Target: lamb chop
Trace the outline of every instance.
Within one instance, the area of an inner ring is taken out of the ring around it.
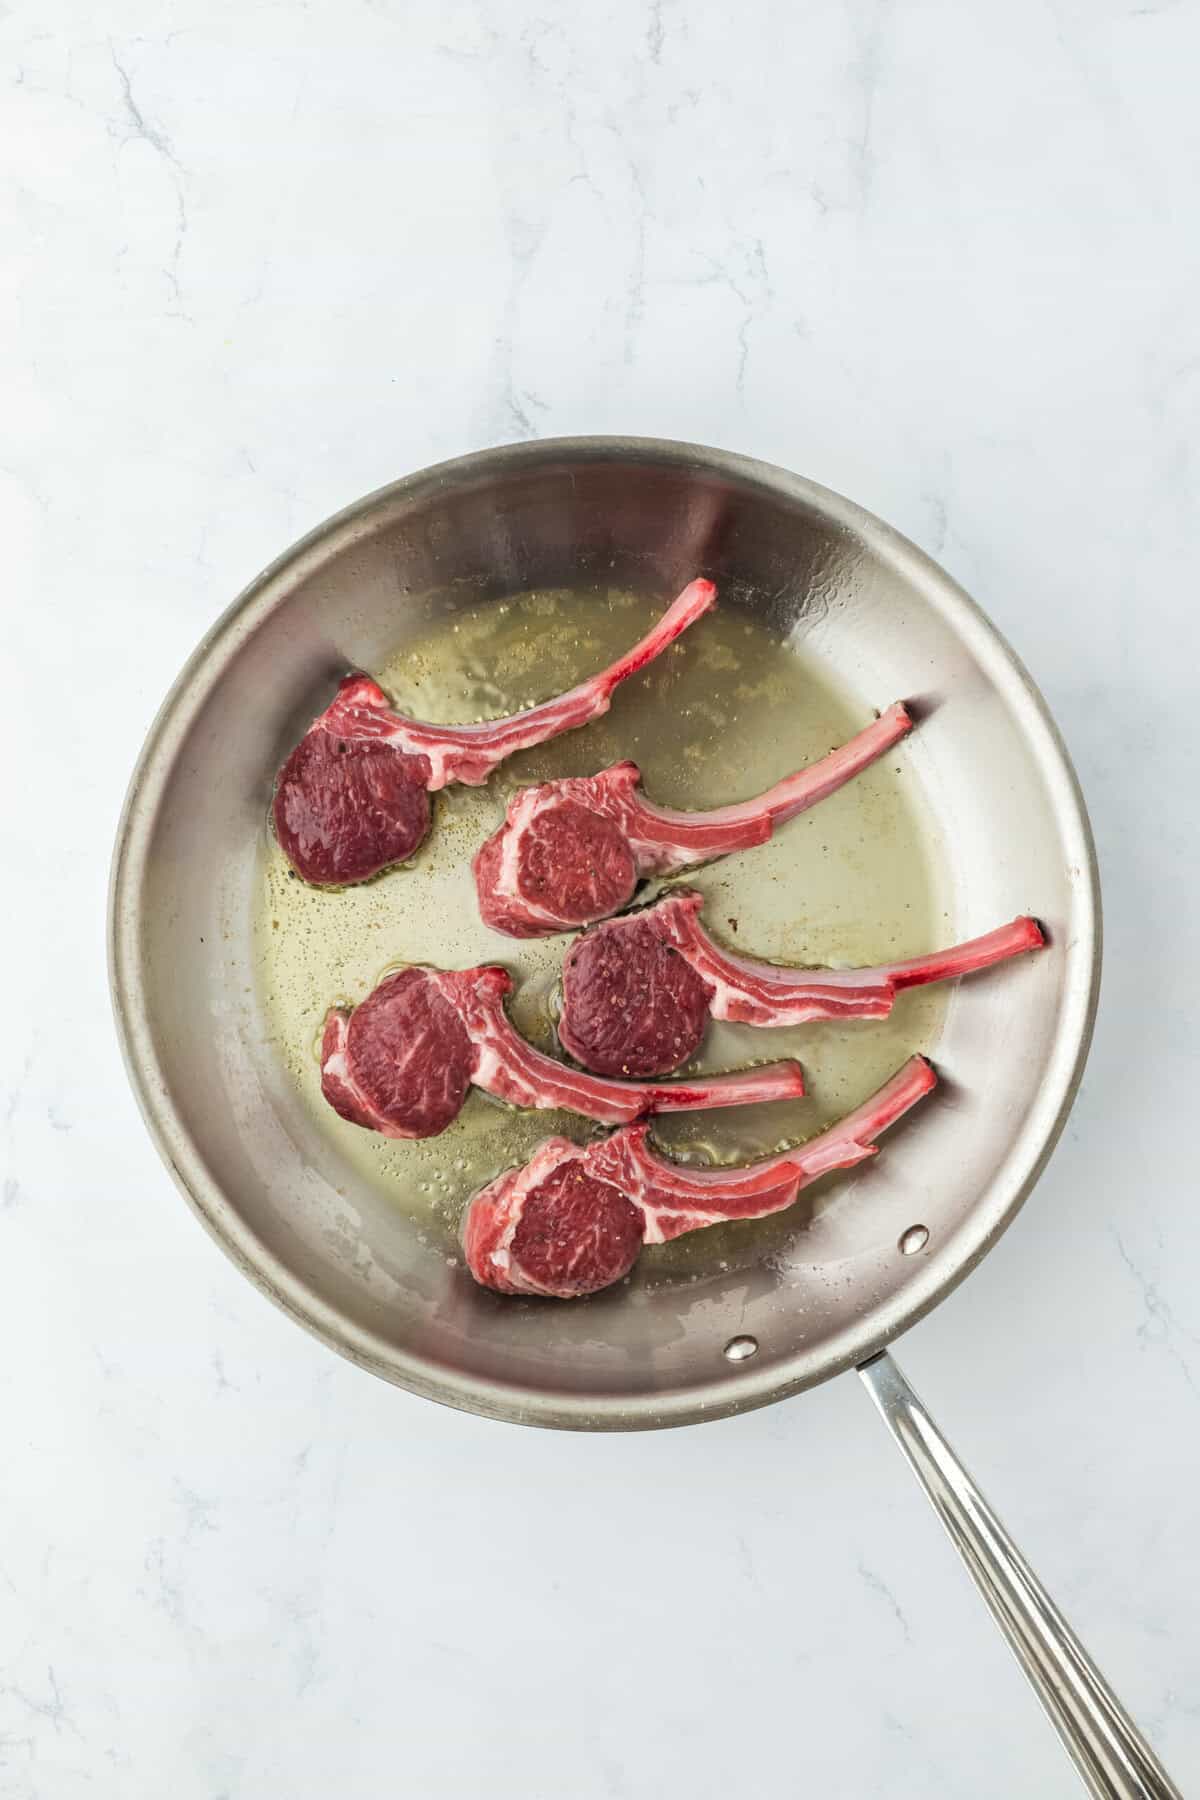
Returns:
[[[431,817],[429,794],[454,782],[481,786],[504,758],[583,725],[607,712],[615,687],[650,663],[715,603],[715,584],[698,578],[684,589],[652,630],[617,661],[564,694],[512,716],[480,723],[449,726],[423,723],[393,712],[379,684],[363,673],[350,674],[340,683],[333,702],[314,722],[283,765],[276,784],[273,816],[277,838],[291,865],[304,880],[319,886],[355,885],[412,856],[428,833]]]
[[[570,1299],[590,1294],[625,1277],[644,1244],[664,1243],[682,1234],[721,1222],[759,1218],[792,1205],[800,1189],[830,1170],[849,1167],[875,1154],[875,1139],[936,1085],[935,1071],[923,1057],[915,1056],[869,1100],[803,1146],[742,1167],[696,1169],[668,1162],[648,1148],[646,1125],[632,1125],[584,1148],[558,1137],[547,1140],[522,1168],[504,1174],[475,1195],[464,1217],[462,1238],[468,1266],[476,1281],[501,1293]]]
[[[452,972],[412,966],[386,977],[356,1009],[334,1008],[326,1016],[321,1049],[322,1092],[329,1103],[343,1118],[396,1139],[437,1136],[457,1116],[472,1083],[517,1107],[564,1108],[607,1124],[625,1124],[652,1113],[740,1105],[801,1096],[805,1090],[800,1065],[792,1059],[738,1072],[658,1085],[602,1078],[569,1067],[531,1047],[510,1024],[502,1003],[514,984],[506,971],[493,965]]]
[[[700,1046],[709,1017],[764,1027],[798,1025],[817,1020],[886,1018],[902,989],[964,975],[1044,944],[1042,929],[1033,918],[1022,917],[983,936],[947,950],[868,969],[834,970],[788,967],[736,955],[716,945],[698,922],[704,898],[694,890],[678,889],[640,911],[598,924],[574,942],[564,961],[559,1039],[570,1056],[597,1073],[644,1078],[668,1073],[684,1065]]]
[[[592,777],[568,778],[520,790],[509,804],[504,824],[478,851],[472,863],[482,918],[492,928],[513,937],[545,936],[577,928],[615,914],[630,901],[640,877],[667,875],[767,841],[776,827],[831,794],[868,766],[911,729],[912,721],[903,704],[896,704],[844,746],[781,781],[753,800],[699,813],[656,806],[637,792],[641,774],[633,762],[618,763]]]

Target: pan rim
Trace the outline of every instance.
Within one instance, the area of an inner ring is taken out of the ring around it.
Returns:
[[[690,1424],[750,1410],[812,1387],[874,1356],[924,1317],[972,1272],[1020,1211],[1054,1150],[1079,1087],[1092,1036],[1099,995],[1102,933],[1098,863],[1083,795],[1059,728],[1029,672],[978,603],[927,554],[865,508],[819,483],[739,452],[665,439],[621,436],[579,436],[540,439],[486,449],[438,463],[382,486],[326,519],[270,563],[225,609],[184,664],[150,726],[131,777],[120,816],[110,874],[107,927],[108,973],[118,1038],[134,1095],[154,1145],[190,1206],[230,1259],[284,1312],[348,1360],[419,1396],[486,1417],[559,1429],[638,1430]],[[208,1170],[201,1148],[174,1107],[153,1047],[148,1000],[139,965],[140,895],[148,838],[179,744],[231,657],[304,569],[374,527],[380,512],[452,483],[462,485],[554,459],[658,463],[736,480],[816,507],[907,576],[981,660],[1016,715],[1050,789],[1057,824],[1080,870],[1074,923],[1081,971],[1068,989],[1048,1075],[1000,1173],[977,1198],[969,1216],[982,1222],[963,1255],[933,1280],[917,1269],[892,1301],[824,1347],[816,1367],[802,1352],[774,1363],[719,1371],[712,1379],[656,1394],[589,1396],[455,1374],[351,1321],[287,1266],[254,1232]]]

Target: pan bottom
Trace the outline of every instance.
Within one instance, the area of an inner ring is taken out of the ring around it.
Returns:
[[[801,624],[786,642],[743,608],[724,604],[643,675],[620,689],[605,719],[511,760],[483,789],[453,788],[436,797],[434,831],[411,865],[341,893],[315,890],[294,877],[264,826],[256,902],[256,975],[274,1072],[343,1162],[348,1193],[363,1183],[407,1215],[427,1246],[455,1258],[459,1217],[471,1193],[555,1131],[582,1141],[594,1128],[570,1114],[514,1112],[474,1090],[458,1119],[437,1139],[403,1143],[377,1137],[337,1118],[320,1097],[317,1045],[325,1009],[335,1002],[357,1003],[388,968],[411,961],[457,966],[501,961],[517,978],[513,1020],[538,1047],[553,1051],[556,984],[568,938],[521,942],[493,933],[479,919],[470,872],[470,855],[500,823],[511,792],[532,781],[587,773],[628,756],[640,763],[647,793],[664,803],[700,807],[748,797],[854,734],[892,693],[848,694]],[[878,765],[760,847],[687,876],[706,895],[705,924],[730,947],[786,962],[855,965],[912,955],[953,940],[954,922],[935,832],[905,743]],[[569,686],[634,640],[662,609],[660,603],[618,589],[537,591],[457,612],[374,671],[401,710],[441,722],[508,713]],[[747,1160],[808,1137],[871,1093],[910,1053],[935,1045],[947,1002],[943,989],[904,994],[887,1022],[829,1023],[771,1032],[714,1024],[691,1070],[717,1069],[794,1054],[805,1064],[811,1096],[804,1101],[661,1120],[655,1134],[673,1154],[723,1162]],[[801,1212],[707,1231],[646,1252],[632,1281],[648,1287],[746,1267],[793,1243],[801,1218],[830,1203],[837,1177],[802,1196]]]

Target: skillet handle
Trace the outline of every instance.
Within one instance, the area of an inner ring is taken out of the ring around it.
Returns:
[[[1099,1800],[1182,1800],[1180,1793],[933,1422],[887,1351],[861,1365],[858,1372],[941,1520],[1091,1794]]]

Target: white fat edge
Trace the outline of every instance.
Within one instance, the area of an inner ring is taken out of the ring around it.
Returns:
[[[336,1048],[321,1060],[322,1079],[328,1074],[337,1080],[353,1097],[372,1122],[368,1128],[387,1138],[403,1140],[412,1135],[390,1126],[376,1107],[363,1093],[349,1066],[348,1053],[348,1020],[339,1013],[338,1018],[339,1039]]]
[[[454,1011],[470,1041],[474,1057],[470,1078],[473,1085],[492,1092],[492,1083],[502,1066],[486,1016],[486,1009],[478,995],[465,996],[464,971],[430,969],[427,974],[434,988]],[[481,1015],[483,1019],[482,1025],[475,1022]]]
[[[535,816],[538,809],[538,796],[535,789],[525,789],[518,795],[510,808],[501,836],[501,854],[497,870],[496,891],[505,898],[519,898],[516,884],[519,864],[520,836]]]
[[[646,1223],[643,1238],[644,1245],[650,1246],[662,1244],[686,1233],[674,1232],[669,1239],[663,1232],[660,1222],[664,1217],[676,1223],[680,1218],[689,1221],[685,1230],[690,1231],[728,1222],[727,1216],[720,1212],[706,1212],[692,1208],[680,1209],[657,1207],[652,1209],[643,1204],[642,1209]]]
[[[321,1064],[322,1073],[330,1073],[342,1080],[357,1093],[357,1086],[350,1073],[347,1059],[348,1039],[348,1020],[340,1013],[336,1013],[338,1037],[336,1047],[327,1055],[322,1055]]]
[[[450,754],[458,750],[460,746],[450,744],[442,745],[421,736],[419,730],[415,731],[400,721],[387,736],[386,741],[394,744],[407,754],[424,757],[429,761],[431,773],[426,785],[430,792],[441,790],[454,780],[448,766]]]
[[[475,1037],[473,1041],[475,1050],[475,1064],[472,1076],[473,1083],[489,1092],[494,1092],[497,1078],[505,1067],[494,1045],[487,1039],[482,1039]],[[507,1071],[509,1082],[513,1079],[511,1071]]]
[[[620,825],[633,852],[640,875],[662,877],[672,875],[700,865],[704,859],[698,858],[693,850],[682,851],[663,838],[649,839],[643,837],[625,813],[614,809],[613,816]]]
[[[641,1213],[644,1223],[643,1243],[648,1246],[661,1245],[684,1233],[675,1232],[670,1239],[664,1234],[661,1223],[664,1219],[676,1222],[685,1218],[689,1231],[731,1222],[740,1222],[740,1215],[733,1219],[719,1206],[706,1207],[696,1202],[657,1202],[654,1197],[656,1191],[654,1175],[637,1160],[621,1158],[620,1174],[599,1170],[599,1178],[611,1181]],[[806,1184],[802,1176],[796,1189]]]
[[[511,804],[501,838],[501,853],[494,890],[500,897],[511,900],[522,909],[529,919],[552,925],[559,931],[561,923],[557,916],[528,899],[519,892],[518,882],[521,836],[541,811],[554,805],[560,796],[557,787],[549,793],[533,788],[523,790]]]

